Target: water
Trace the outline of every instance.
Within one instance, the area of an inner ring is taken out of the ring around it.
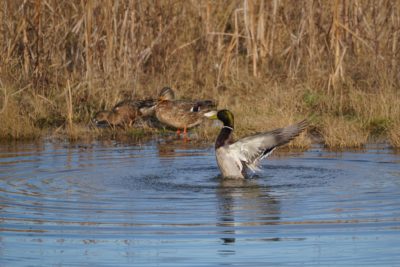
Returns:
[[[0,152],[0,266],[268,266],[400,266],[400,156],[388,149],[372,148],[366,151],[337,153],[325,151],[317,147],[303,153],[279,153],[263,162],[263,170],[252,179],[241,181],[220,179],[211,145],[201,146],[176,142],[151,142],[143,144],[134,143],[102,142],[86,144],[54,143],[50,142],[1,144]]]

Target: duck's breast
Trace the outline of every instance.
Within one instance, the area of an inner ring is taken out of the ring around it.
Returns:
[[[243,171],[243,166],[241,161],[225,147],[221,147],[217,149],[216,150],[216,155],[217,163],[221,172],[223,177],[226,178],[245,178],[242,171]]]

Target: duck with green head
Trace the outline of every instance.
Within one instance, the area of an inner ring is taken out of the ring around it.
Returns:
[[[248,170],[255,171],[259,170],[259,165],[260,161],[271,154],[275,148],[276,148],[287,143],[300,134],[308,125],[306,119],[298,123],[270,131],[255,134],[239,139],[235,143],[233,139],[234,123],[234,116],[229,110],[223,109],[225,110],[211,111],[205,114],[205,116],[211,119],[217,119],[223,122],[223,126],[215,142],[215,151],[218,166],[224,178],[245,178]]]
[[[183,129],[186,138],[187,130],[201,124],[204,120],[204,113],[205,113],[216,107],[216,103],[211,100],[176,100],[174,92],[171,88],[165,87],[160,91],[158,100],[156,105],[155,112],[156,118],[162,123],[170,127],[177,129],[177,133],[180,134],[180,130]]]

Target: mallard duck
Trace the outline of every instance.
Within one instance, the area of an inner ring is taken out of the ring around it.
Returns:
[[[147,99],[145,100],[128,100],[122,101],[115,105],[111,111],[101,111],[95,114],[94,118],[94,122],[99,126],[131,126],[138,118],[142,118],[147,117],[154,115],[156,101],[152,99]]]
[[[228,110],[224,109],[219,111],[211,111],[205,114],[205,116],[211,119],[217,119],[223,122],[223,126],[215,142],[215,150],[217,162],[218,165],[223,177],[236,178],[245,178],[248,169],[254,172],[260,169],[258,166],[261,160],[271,154],[275,148],[285,144],[297,136],[307,127],[308,123],[306,120],[281,128],[261,133],[257,133],[253,135],[242,138],[234,142],[232,136],[234,129],[234,115]]]
[[[114,106],[113,111],[120,111],[124,109],[128,109],[136,111],[140,117],[149,117],[154,115],[155,113],[155,106],[157,102],[156,100],[152,99],[145,99],[143,100],[125,100],[120,102]]]
[[[179,136],[181,128],[186,137],[187,130],[198,125],[203,122],[204,118],[204,113],[209,111],[216,106],[215,102],[211,100],[175,100],[175,95],[172,89],[168,87],[165,87],[160,91],[158,100],[155,109],[155,114],[157,119],[162,123],[173,128],[177,129],[177,133]]]

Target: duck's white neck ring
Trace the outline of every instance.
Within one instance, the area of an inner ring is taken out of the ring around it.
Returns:
[[[232,132],[233,130],[233,128],[229,126],[223,126],[223,128],[226,128],[231,130]]]

